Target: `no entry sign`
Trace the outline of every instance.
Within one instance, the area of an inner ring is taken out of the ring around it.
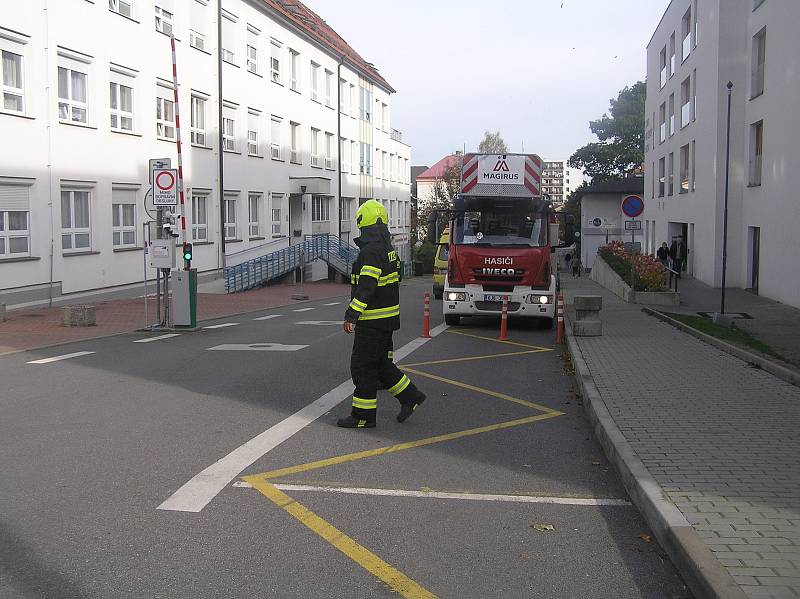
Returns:
[[[177,177],[177,169],[155,169],[153,179],[153,202],[155,206],[172,206],[177,205],[178,200]]]
[[[622,201],[621,208],[624,214],[630,218],[634,218],[642,214],[644,207],[644,203],[641,197],[637,195],[627,195]]]

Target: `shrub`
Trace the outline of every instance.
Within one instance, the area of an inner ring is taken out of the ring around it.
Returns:
[[[413,261],[421,261],[423,264],[423,271],[425,274],[429,274],[433,272],[433,267],[434,257],[438,249],[438,245],[433,244],[427,241],[425,241],[422,245],[413,249]]]
[[[598,249],[598,253],[603,259],[625,282],[630,283],[632,263],[635,270],[635,281],[634,290],[639,291],[665,291],[667,287],[667,274],[662,264],[652,256],[646,255],[636,252],[632,254],[625,250],[623,241],[612,241]]]

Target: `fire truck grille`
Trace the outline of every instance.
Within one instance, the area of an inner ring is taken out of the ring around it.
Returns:
[[[500,276],[478,275],[474,276],[475,281],[479,282],[498,283],[521,283],[524,277],[520,276]]]
[[[481,289],[485,292],[496,292],[511,293],[514,289],[514,285],[488,284],[483,284]]]
[[[502,302],[475,301],[475,306],[478,310],[487,311],[492,311],[501,312],[502,308]],[[520,306],[520,302],[508,302],[508,308],[509,312],[513,312],[519,310]]]

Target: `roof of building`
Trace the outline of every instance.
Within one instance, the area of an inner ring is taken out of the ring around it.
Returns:
[[[331,27],[321,17],[298,0],[262,0],[262,2],[287,20],[293,25],[338,56],[344,56],[346,60],[358,69],[368,78],[391,93],[396,91],[379,73],[376,67],[363,58]]]
[[[588,185],[587,187],[580,191],[580,195],[599,194],[612,194],[633,193],[642,194],[644,191],[644,178],[641,176],[632,176],[620,179],[613,179],[602,181]]]
[[[429,168],[418,175],[416,179],[418,180],[435,180],[442,179],[448,169],[459,165],[462,158],[461,154],[454,154],[446,156]]]

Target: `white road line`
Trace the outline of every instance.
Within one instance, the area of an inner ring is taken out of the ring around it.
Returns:
[[[353,388],[352,380],[347,380],[305,407],[245,443],[192,478],[160,505],[156,509],[191,512],[200,512],[218,494],[244,470],[271,450],[328,412],[351,395]],[[396,351],[395,360],[402,359],[426,343],[429,339],[417,338]],[[431,336],[435,337],[446,329],[448,325],[442,324],[431,330]]]
[[[299,321],[294,324],[299,325],[307,325],[326,326],[330,326],[341,325],[343,321],[339,320],[337,321]]]
[[[29,364],[45,364],[64,360],[76,357],[93,354],[96,352],[90,351],[83,351],[52,357],[26,362]]]
[[[288,345],[276,343],[268,343],[236,344],[223,344],[206,349],[210,351],[271,351],[292,352],[301,350],[310,346],[307,345]]]
[[[263,321],[273,319],[278,317],[282,315],[279,314],[272,314],[268,315],[255,318],[252,319],[255,321]]]
[[[277,488],[284,491],[311,491],[357,495],[422,498],[445,499],[498,502],[549,504],[587,506],[632,506],[631,502],[623,499],[603,498],[558,497],[542,496],[487,494],[459,493],[431,491],[418,491],[374,488],[356,488],[287,484],[275,484]]]
[[[342,303],[340,302],[331,302],[333,303],[329,303],[323,304],[326,306],[332,306],[339,305]]]
[[[316,309],[313,307],[308,307],[304,308],[296,309],[292,310],[295,312],[303,312],[310,311]]]
[[[136,343],[147,343],[160,340],[168,339],[174,337],[181,336],[177,332],[172,334],[166,334],[154,337],[139,339],[132,342]]]
[[[203,327],[203,329],[216,329],[229,327],[236,326],[237,326],[241,323],[222,323],[224,324],[211,325]]]

